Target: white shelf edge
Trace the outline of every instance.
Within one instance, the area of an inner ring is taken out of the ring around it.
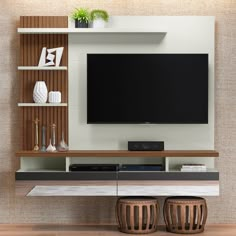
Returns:
[[[148,33],[155,34],[159,33],[163,34],[167,33],[167,30],[163,28],[154,28],[150,29],[146,28],[105,28],[101,29],[87,28],[18,28],[17,31],[18,33],[23,34],[45,34],[43,33],[49,34],[53,34],[60,33],[64,34],[77,33]]]
[[[18,103],[18,106],[21,107],[41,107],[45,106],[46,107],[57,107],[64,106],[68,106],[68,104],[66,103]]]
[[[67,67],[66,66],[62,66],[56,67],[57,66],[52,67],[54,66],[47,67],[31,66],[18,66],[18,70],[67,70]]]

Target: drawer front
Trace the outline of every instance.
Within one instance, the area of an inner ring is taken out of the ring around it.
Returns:
[[[219,196],[219,181],[118,181],[118,196],[184,196]]]
[[[16,195],[19,196],[117,196],[117,182],[115,181],[75,181],[77,180],[71,181],[21,181],[17,180],[16,183]]]

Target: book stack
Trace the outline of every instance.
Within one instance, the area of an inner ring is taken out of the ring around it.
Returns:
[[[181,171],[184,172],[202,172],[207,171],[206,165],[204,164],[183,164],[181,168]]]

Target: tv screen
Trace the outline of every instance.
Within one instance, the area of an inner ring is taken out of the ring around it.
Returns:
[[[155,123],[178,124],[203,124],[208,123],[208,54],[87,54],[87,123],[102,123],[106,124],[113,123],[121,123],[125,124],[138,123]]]

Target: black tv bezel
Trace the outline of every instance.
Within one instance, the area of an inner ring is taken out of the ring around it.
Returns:
[[[139,125],[152,124],[160,124],[177,125],[181,124],[188,125],[198,124],[201,125],[205,125],[209,124],[209,53],[87,53],[86,58],[86,82],[87,80],[86,96],[87,100],[86,101],[86,109],[87,113],[86,114],[86,118],[87,124],[107,124],[107,125],[111,124],[115,124],[120,125],[118,124],[124,125],[141,124]],[[103,122],[89,122],[88,119],[88,62],[88,55],[110,55],[108,54],[113,55],[120,55],[118,54],[125,55],[136,55],[134,54],[141,55],[164,55],[168,54],[173,55],[207,55],[208,65],[208,80],[207,87],[208,91],[207,114],[207,121],[205,122],[153,122],[147,121],[141,122],[137,121],[127,122],[107,122],[109,121]]]

